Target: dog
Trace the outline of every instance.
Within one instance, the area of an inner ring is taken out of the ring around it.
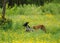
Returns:
[[[35,25],[37,26],[33,26],[33,29],[37,30],[40,29],[44,31],[45,33],[46,31],[46,29],[44,25]]]
[[[28,24],[30,23],[28,22],[27,22],[22,25],[26,28],[26,32],[29,32],[34,30],[32,29],[31,28]]]
[[[44,25],[36,25],[36,26],[32,26],[32,28],[28,25],[29,24],[29,22],[25,22],[23,25],[25,27],[27,32],[29,32],[34,30],[37,30],[40,29],[43,30],[44,32],[46,32],[46,29]],[[33,28],[33,29],[32,29]]]

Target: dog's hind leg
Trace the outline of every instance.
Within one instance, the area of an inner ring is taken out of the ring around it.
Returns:
[[[41,30],[43,30],[46,34],[46,29],[43,25],[41,28]]]

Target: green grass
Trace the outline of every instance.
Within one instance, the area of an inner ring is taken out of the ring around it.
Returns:
[[[60,14],[59,16],[60,12],[59,8],[60,10],[60,5],[59,4],[49,3],[50,4],[46,4],[42,7],[40,6],[38,7],[34,5],[24,5],[24,7],[21,6],[19,7],[16,6],[10,9],[8,7],[6,10],[6,18],[12,19],[13,22],[12,27],[13,28],[8,28],[8,30],[7,31],[3,30],[0,26],[0,43],[60,43]],[[47,32],[48,33],[45,33],[41,30],[39,30],[31,32],[25,32],[25,28],[23,26],[24,23],[28,21],[29,23],[29,24],[31,27],[32,29],[32,26],[41,24],[45,25]],[[0,15],[2,10],[3,9],[0,9]]]
[[[54,14],[55,15],[60,14],[60,4],[56,3],[50,3],[46,4],[46,2],[44,6],[38,6],[31,4],[33,5],[27,4],[29,5],[23,5],[23,8],[21,4],[18,8],[16,4],[13,8],[8,8],[8,4],[6,7],[6,15],[33,15],[37,14],[38,15],[42,15],[47,13],[50,14]],[[0,14],[2,14],[2,9],[0,7]]]
[[[33,40],[33,43],[36,43],[34,42],[38,43],[40,43],[36,41],[41,41],[41,43],[47,43],[45,42],[49,43],[52,42],[50,43],[57,42],[55,43],[60,43],[59,41],[60,39],[60,19],[59,21],[60,15],[59,16],[57,15],[45,14],[47,15],[26,15],[28,16],[24,15],[20,15],[8,16],[7,15],[7,19],[8,17],[13,20],[13,25],[12,29],[8,29],[7,31],[4,30],[0,30],[0,40],[1,42],[0,43],[5,43],[3,42],[8,43],[13,43],[14,41],[14,43],[20,42],[18,43],[23,42],[21,43],[25,42],[23,43],[28,43],[29,39],[31,43]],[[27,22],[25,21],[31,22],[28,24],[32,27],[34,25],[42,24],[45,25],[47,32],[48,33],[44,33],[44,32],[40,30],[32,32],[25,32],[25,28],[22,26],[24,22]],[[28,40],[28,41],[27,42],[27,40]],[[17,41],[18,42],[16,42],[16,41]]]

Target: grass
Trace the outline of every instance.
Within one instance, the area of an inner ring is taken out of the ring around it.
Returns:
[[[38,15],[42,15],[47,14],[45,13],[57,15],[58,14],[59,16],[60,12],[60,4],[56,3],[49,3],[47,4],[43,5],[45,6],[38,6],[31,4],[33,5],[27,4],[29,5],[22,5],[24,6],[20,5],[18,8],[16,4],[13,8],[8,8],[8,5],[6,5],[6,15],[10,15],[8,16],[13,15],[33,15],[37,14]],[[2,14],[1,11],[2,13],[2,9],[0,7],[0,14]]]
[[[6,13],[6,18],[8,18],[12,19],[13,22],[11,30],[9,27],[7,31],[4,30],[0,28],[0,43],[60,43],[60,14],[59,16],[60,12],[59,14],[60,10],[59,11],[60,7],[59,9],[60,5],[59,4],[55,4],[51,3],[49,4],[44,4],[46,5],[42,7],[40,6],[38,7],[34,5],[24,5],[24,7],[21,6],[19,7],[16,6],[12,8],[11,9],[7,8]],[[38,30],[33,32],[25,32],[25,28],[23,26],[24,23],[28,21],[29,23],[29,24],[31,27],[32,29],[32,26],[36,25],[41,24],[45,25],[47,32],[48,33],[44,33],[42,30]],[[0,15],[2,10],[3,9],[0,9]],[[54,7],[53,8],[53,6],[54,6]]]
[[[0,43],[5,43],[3,42],[8,43],[40,43],[38,42],[43,43],[60,43],[60,19],[59,21],[60,16],[56,15],[47,14],[43,15],[26,15],[28,16],[24,15],[19,15],[15,16],[17,15],[11,16],[7,16],[8,19],[8,17],[11,18],[13,21],[13,25],[12,29],[8,29],[8,31],[0,30]],[[26,23],[26,21],[31,22],[29,24],[32,28],[33,25],[44,24],[46,28],[47,32],[48,33],[44,33],[44,32],[40,30],[32,32],[25,32],[25,28],[22,26],[25,21]]]

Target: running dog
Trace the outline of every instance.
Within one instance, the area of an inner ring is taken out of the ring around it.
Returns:
[[[35,25],[37,26],[33,26],[33,29],[37,30],[40,29],[44,31],[45,33],[46,31],[46,29],[44,25]]]

